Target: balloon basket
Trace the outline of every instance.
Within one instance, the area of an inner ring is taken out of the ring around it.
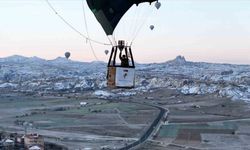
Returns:
[[[117,46],[113,46],[111,52],[107,68],[107,87],[112,88],[133,88],[135,85],[135,65],[133,57],[132,52],[131,46],[125,46],[124,41],[118,41],[118,45]],[[122,55],[128,62],[124,65],[121,60],[122,60],[121,57]]]

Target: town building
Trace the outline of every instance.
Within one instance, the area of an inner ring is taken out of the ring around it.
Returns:
[[[28,134],[24,136],[24,140],[25,148],[29,150],[44,150],[44,139],[41,135],[35,134]]]

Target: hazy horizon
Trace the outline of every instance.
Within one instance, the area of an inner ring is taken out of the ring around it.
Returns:
[[[186,57],[181,55],[177,55],[176,57],[165,60],[161,61],[163,62],[158,61],[160,62],[141,62],[135,61],[136,63],[141,64],[149,64],[158,63],[163,63],[174,60],[179,56],[180,56],[184,57],[187,62],[202,63],[220,64],[224,64],[241,65],[250,65],[250,64],[239,63],[237,64],[238,63],[233,64],[235,63],[230,63],[216,62],[200,61],[196,61],[187,59]],[[28,56],[20,55],[14,54],[16,55],[11,55],[3,57],[0,57],[0,59],[3,59],[16,56],[19,57],[17,56],[28,58],[35,58],[33,57],[39,58],[44,60],[49,61],[55,60],[59,58],[65,58],[66,60],[65,56],[61,55],[63,56],[58,56],[54,58],[45,58],[37,56]],[[94,60],[90,61],[78,60],[69,58],[70,61],[73,61],[85,63],[86,61],[86,63],[91,62],[89,63],[98,61],[106,63],[108,62],[104,60]]]
[[[162,6],[160,10],[156,10],[153,5],[146,3],[139,6],[142,12],[142,18],[150,14],[150,16],[134,43],[133,50],[135,61],[141,63],[147,63],[162,62],[173,59],[180,54],[190,61],[218,63],[243,64],[250,64],[250,6],[250,1],[242,0],[205,0],[201,1],[193,0],[160,0]],[[72,55],[70,59],[85,62],[95,61],[88,43],[80,36],[73,31],[67,26],[53,13],[44,0],[35,1],[27,0],[23,1],[13,0],[0,0],[0,16],[1,20],[0,29],[0,58],[13,55],[22,55],[28,57],[35,56],[46,59],[54,59],[59,56],[63,57],[65,51],[70,51]],[[86,34],[83,18],[82,0],[69,1],[65,0],[60,1],[56,0],[49,0],[60,14],[75,27]],[[104,32],[85,3],[85,7],[89,29],[90,37],[96,40],[107,43],[108,41]],[[137,9],[134,5],[124,17],[118,26],[115,35],[118,39],[125,39],[131,28],[126,28],[126,21],[133,21],[133,16]],[[104,54],[105,49],[111,49],[111,47],[93,44],[96,54],[100,61],[107,61],[109,57]],[[152,31],[148,28],[152,23],[156,28]],[[153,10],[152,14],[149,12]]]

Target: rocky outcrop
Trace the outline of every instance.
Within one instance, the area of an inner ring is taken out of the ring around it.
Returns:
[[[176,59],[164,63],[144,64],[137,64],[136,69],[136,87],[128,93],[121,93],[121,95],[130,95],[136,92],[146,92],[151,90],[151,89],[164,87],[177,89],[184,94],[208,94],[213,93],[221,96],[230,97],[234,99],[250,100],[250,65],[213,64],[213,63],[192,62],[188,61],[182,56],[177,56]],[[106,86],[106,64],[103,62],[91,62],[91,63],[72,61],[60,57],[54,60],[46,60],[36,57],[29,58],[21,56],[13,56],[5,58],[0,58],[0,89],[6,89],[8,90],[42,92],[56,91],[78,92],[86,90],[103,90]]]

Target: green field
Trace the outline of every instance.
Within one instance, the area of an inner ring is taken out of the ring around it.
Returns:
[[[162,126],[162,127],[159,132],[159,137],[168,138],[173,138],[177,137],[178,134],[180,130],[184,129],[189,130],[199,130],[204,132],[210,130],[208,131],[217,130],[237,130],[238,127],[237,126],[234,122],[224,122],[223,125],[217,125],[199,124],[171,124]]]
[[[74,133],[87,134],[106,135],[122,137],[138,137],[142,132],[153,120],[158,113],[158,110],[149,106],[139,104],[105,100],[100,99],[79,97],[78,98],[56,97],[42,97],[13,95],[11,96],[5,96],[1,97],[0,111],[1,115],[0,124],[2,127],[15,126],[23,129],[23,123],[25,122],[32,123],[32,128],[35,130],[42,130]],[[87,106],[80,106],[80,102],[87,102]]]

